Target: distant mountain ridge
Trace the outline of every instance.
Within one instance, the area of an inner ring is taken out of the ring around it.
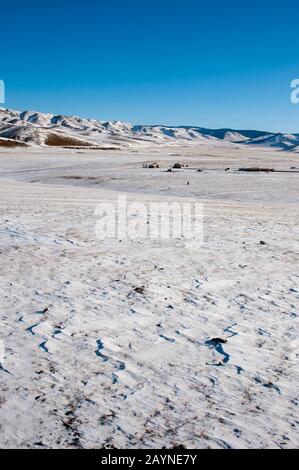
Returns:
[[[0,108],[0,147],[23,146],[38,146],[123,148],[136,145],[144,146],[149,145],[213,145],[228,146],[243,145],[267,147],[279,150],[285,150],[299,153],[299,134],[287,134],[253,130],[239,130],[227,128],[219,129],[210,129],[193,126],[134,125],[120,121],[102,121],[91,119],[86,119],[74,116],[57,115],[32,111],[16,111],[8,109]]]

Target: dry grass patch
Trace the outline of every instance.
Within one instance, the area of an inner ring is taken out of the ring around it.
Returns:
[[[45,144],[49,146],[68,147],[88,147],[92,146],[92,144],[88,142],[84,141],[71,137],[55,134],[49,134],[45,140]]]
[[[28,147],[28,145],[26,143],[12,140],[8,139],[0,138],[0,147],[10,148],[19,147]]]

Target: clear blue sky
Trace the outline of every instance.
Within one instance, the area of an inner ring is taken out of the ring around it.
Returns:
[[[117,119],[146,124],[193,125],[212,127],[256,128],[277,131],[299,131],[299,105],[290,104],[290,80],[299,77],[299,2],[294,0],[275,1],[193,0],[137,0],[21,1],[11,2],[2,2],[0,10],[0,37],[1,41],[0,76],[6,83],[6,106],[18,109],[32,109],[56,113],[73,114],[106,120]]]

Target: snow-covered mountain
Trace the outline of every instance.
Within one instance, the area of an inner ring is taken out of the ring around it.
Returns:
[[[17,111],[0,108],[0,146],[40,146],[120,148],[135,145],[144,145],[161,144],[176,145],[180,144],[189,145],[207,145],[216,144],[221,146],[244,145],[254,145],[298,152],[299,140],[299,134],[284,134],[259,131],[226,129],[208,129],[200,127],[191,127],[185,126],[177,127],[132,125],[128,123],[119,121],[101,121],[73,116],[56,115],[30,111]]]

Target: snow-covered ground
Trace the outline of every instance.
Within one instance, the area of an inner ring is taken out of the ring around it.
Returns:
[[[4,358],[0,358],[0,447],[168,448],[182,445],[189,448],[290,448],[298,446],[299,405],[298,392],[298,319],[299,279],[298,268],[299,164],[297,154],[228,145],[134,148],[115,152],[51,149],[0,149],[0,339],[4,346]],[[152,202],[191,200],[204,203],[204,244],[190,247],[173,240],[97,240],[95,207],[101,202],[114,202],[119,191],[126,194],[129,201]],[[281,171],[273,173],[242,173],[235,170],[245,166],[272,167]],[[190,167],[168,173],[167,169],[177,162]],[[156,162],[161,168],[151,169],[142,166]]]

